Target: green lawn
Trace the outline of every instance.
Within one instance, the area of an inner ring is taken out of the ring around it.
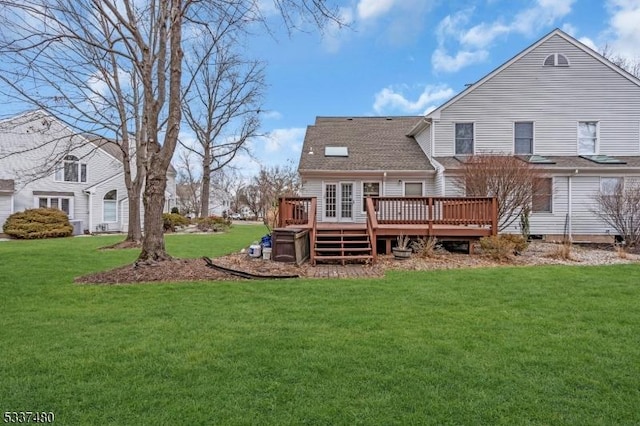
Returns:
[[[188,283],[117,286],[81,286],[72,283],[72,277],[132,262],[138,251],[100,251],[96,249],[116,241],[115,236],[53,240],[0,242],[0,411],[54,411],[57,424],[416,424],[640,424],[640,266],[507,268],[425,272],[391,272],[382,280],[307,280]],[[167,236],[167,247],[172,255],[182,257],[214,256],[238,249],[264,234],[264,227],[238,226],[226,235]]]

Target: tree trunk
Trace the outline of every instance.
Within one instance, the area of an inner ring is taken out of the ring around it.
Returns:
[[[129,208],[128,229],[127,236],[124,242],[130,242],[138,244],[142,243],[142,233],[140,217],[140,190],[135,194],[129,194]]]
[[[144,227],[145,231],[142,243],[142,250],[138,258],[139,261],[153,262],[170,260],[171,256],[166,252],[164,240],[163,220],[162,215],[165,202],[166,176],[162,174],[162,167],[152,167],[149,171],[145,185],[145,190],[143,199],[144,205]]]
[[[207,217],[209,214],[210,183],[211,179],[211,159],[209,147],[205,147],[205,153],[203,161],[203,173],[201,189],[201,198],[200,196],[201,208],[200,217]]]

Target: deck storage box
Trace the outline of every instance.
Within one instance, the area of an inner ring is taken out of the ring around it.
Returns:
[[[309,229],[281,228],[275,228],[272,234],[272,251],[271,256],[274,261],[301,264],[309,258]]]

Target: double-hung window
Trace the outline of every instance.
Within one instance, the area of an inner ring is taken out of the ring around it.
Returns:
[[[623,177],[600,177],[600,191],[602,195],[607,196],[613,196],[619,193],[623,188]]]
[[[474,123],[455,123],[455,155],[472,155],[474,152]]]
[[[534,185],[532,199],[532,212],[545,212],[549,213],[552,212],[553,181],[552,178],[536,178],[534,181]]]
[[[514,151],[516,155],[528,155],[533,154],[533,122],[515,122],[514,127]]]
[[[578,155],[593,155],[597,154],[598,130],[598,122],[592,121],[584,121],[582,122],[578,122]]]
[[[87,182],[87,165],[84,163],[80,163],[78,157],[71,155],[67,155],[62,162],[56,169],[55,174],[55,181],[66,182]]]
[[[117,222],[117,192],[115,189],[106,193],[103,199],[103,222]]]

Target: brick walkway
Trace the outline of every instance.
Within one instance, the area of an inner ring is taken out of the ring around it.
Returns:
[[[314,277],[319,278],[378,278],[384,276],[384,271],[380,268],[372,266],[362,265],[317,265],[313,268],[315,272]]]

